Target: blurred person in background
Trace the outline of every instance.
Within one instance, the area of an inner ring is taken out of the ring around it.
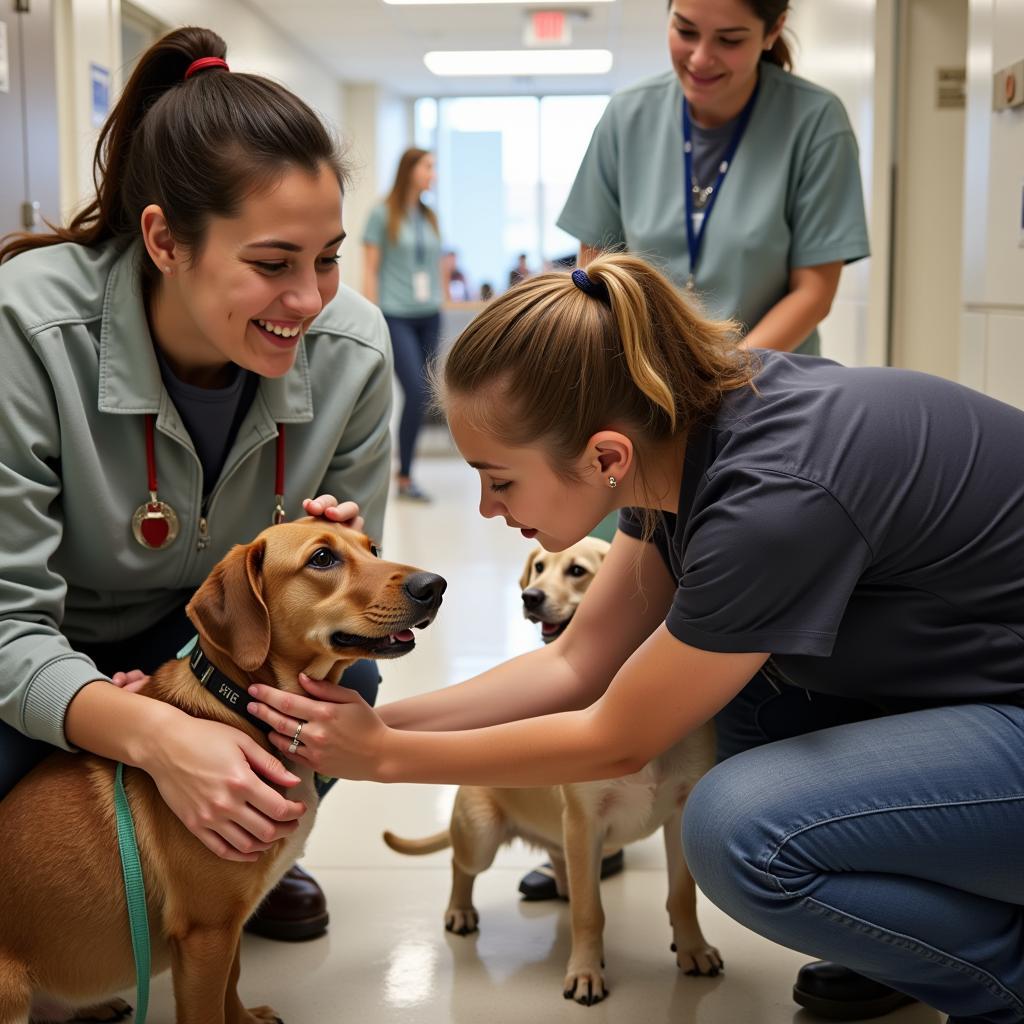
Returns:
[[[516,264],[509,273],[508,286],[510,288],[531,276],[532,272],[528,264],[527,257],[527,253],[519,253]]]
[[[425,369],[438,347],[442,298],[447,292],[437,214],[423,200],[423,193],[431,189],[435,180],[434,154],[418,148],[409,148],[402,154],[390,194],[373,209],[364,232],[364,295],[381,308],[390,331],[394,355],[395,373],[401,386],[404,400],[399,425],[399,464],[397,488],[398,498],[423,502],[431,500],[413,480],[411,468],[428,401]]]
[[[447,282],[446,300],[450,302],[464,302],[469,300],[468,284],[465,275],[458,265],[457,254],[454,250],[447,250],[442,257],[443,280]]]

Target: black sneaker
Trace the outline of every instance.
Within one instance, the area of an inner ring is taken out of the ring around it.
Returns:
[[[902,1007],[917,1002],[914,998],[881,983],[861,975],[841,965],[827,961],[817,961],[805,965],[800,969],[793,991],[794,1002],[823,1017],[834,1020],[863,1020],[882,1016]]]
[[[525,901],[543,901],[558,898],[557,888],[551,863],[545,863],[527,874],[521,879],[518,889]],[[623,850],[620,850],[603,858],[601,862],[600,878],[604,879],[620,873],[624,866]]]

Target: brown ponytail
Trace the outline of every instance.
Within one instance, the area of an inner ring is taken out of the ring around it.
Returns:
[[[333,139],[315,113],[289,90],[263,77],[211,69],[183,78],[191,62],[203,57],[225,58],[227,48],[221,36],[204,28],[186,27],[166,34],[144,53],[100,133],[92,167],[96,196],[66,227],[56,227],[52,233],[10,235],[0,250],[0,262],[29,250],[66,241],[92,247],[114,237],[129,241],[140,233],[141,211],[152,202],[161,206],[174,238],[195,255],[201,246],[210,218],[235,215],[247,194],[265,185],[295,165],[314,174],[326,164],[344,190],[349,174]],[[144,273],[154,274],[147,259]]]
[[[429,151],[414,147],[405,150],[400,159],[392,188],[385,201],[388,213],[387,222],[387,236],[391,245],[397,244],[401,222],[406,215],[409,189],[413,172],[420,160],[429,155]],[[436,234],[440,235],[439,223],[435,212],[417,196],[417,205],[420,213],[431,226]]]
[[[772,31],[789,9],[788,0],[745,0],[746,4],[764,24],[766,34]],[[788,71],[793,67],[792,51],[783,31],[779,35],[770,49],[762,53],[761,60],[778,66]]]
[[[510,447],[543,446],[555,471],[571,479],[571,467],[595,432],[612,427],[632,431],[638,454],[646,444],[683,437],[697,423],[712,418],[726,392],[752,384],[754,365],[747,353],[736,348],[736,324],[704,318],[662,274],[634,255],[617,253],[602,255],[588,264],[585,274],[606,299],[584,293],[568,273],[549,273],[525,280],[494,301],[460,334],[434,378],[437,400],[443,409],[449,395],[470,399],[470,414],[476,424]]]

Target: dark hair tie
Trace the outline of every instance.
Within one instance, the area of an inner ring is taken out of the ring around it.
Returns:
[[[191,63],[185,72],[183,80],[187,80],[194,74],[203,70],[215,68],[222,69],[226,71],[230,70],[226,61],[221,58],[213,57],[204,57],[196,60]]]
[[[607,287],[603,282],[590,278],[584,269],[578,268],[572,271],[571,278],[574,284],[587,295],[605,302],[609,303],[609,295]]]

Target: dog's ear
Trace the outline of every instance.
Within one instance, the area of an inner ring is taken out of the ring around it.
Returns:
[[[520,589],[525,590],[528,586],[532,575],[533,565],[537,557],[543,552],[543,548],[539,546],[535,546],[528,555],[520,581]]]
[[[262,595],[262,570],[266,542],[261,539],[247,545],[236,545],[213,570],[186,607],[186,613],[196,627],[203,642],[219,649],[245,672],[255,671],[267,660],[271,637],[269,613]]]

